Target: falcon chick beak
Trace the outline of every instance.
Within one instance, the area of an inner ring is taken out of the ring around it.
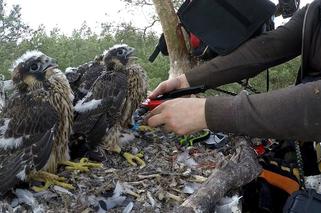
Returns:
[[[44,63],[42,72],[44,72],[48,69],[50,68],[51,69],[57,68],[58,66],[57,62],[56,60],[52,58],[48,58],[48,59],[49,60]]]
[[[130,58],[130,57],[135,50],[135,48],[129,47],[127,48],[127,52],[125,56],[126,58]]]

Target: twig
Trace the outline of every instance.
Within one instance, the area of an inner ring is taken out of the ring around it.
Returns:
[[[162,176],[159,174],[152,174],[150,175],[138,175],[136,176],[140,179],[146,179],[155,178],[159,178]]]

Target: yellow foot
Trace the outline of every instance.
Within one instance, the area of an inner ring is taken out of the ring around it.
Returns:
[[[156,129],[146,125],[140,125],[138,128],[139,131],[145,132],[149,131],[153,131]]]
[[[35,173],[30,175],[30,179],[36,181],[43,182],[45,183],[44,186],[40,187],[36,186],[32,187],[33,190],[37,192],[40,192],[46,190],[52,185],[57,185],[67,189],[74,189],[74,187],[72,185],[65,182],[66,179],[64,177],[60,177],[54,174],[49,173],[44,171],[39,171]]]
[[[145,162],[141,159],[143,156],[143,154],[141,153],[136,154],[138,155],[132,155],[131,153],[125,152],[124,151],[123,156],[128,162],[130,164],[133,166],[137,166],[138,163],[140,166],[140,168],[144,168],[146,166]]]
[[[82,158],[79,163],[72,162],[70,161],[65,161],[60,163],[67,166],[66,167],[65,169],[70,171],[77,170],[83,172],[88,172],[89,170],[89,168],[102,168],[103,166],[103,164],[101,163],[95,163],[89,162],[89,159],[87,158]]]

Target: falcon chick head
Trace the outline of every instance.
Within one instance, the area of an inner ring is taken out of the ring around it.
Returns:
[[[108,70],[113,70],[122,69],[128,62],[131,58],[131,56],[135,49],[125,44],[117,44],[119,45],[115,45],[109,49],[105,51],[103,55],[104,55],[103,60]]]
[[[12,77],[13,83],[17,85],[24,85],[24,87],[31,87],[49,78],[54,72],[53,70],[58,67],[57,63],[56,63],[55,59],[51,58],[40,51],[35,50],[33,51],[29,51],[17,59],[13,66]]]
[[[69,82],[69,83],[73,83],[77,81],[81,76],[81,74],[77,72],[78,70],[77,68],[73,67],[68,67],[67,69],[66,67],[65,73],[66,77]]]

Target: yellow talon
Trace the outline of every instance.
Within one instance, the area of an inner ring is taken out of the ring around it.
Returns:
[[[67,189],[74,189],[74,187],[70,184],[64,182],[65,180],[65,178],[64,177],[60,177],[56,175],[44,171],[40,171],[30,175],[30,179],[34,180],[35,181],[43,182],[45,183],[43,187],[33,186],[32,188],[34,191],[39,192],[46,190],[51,186],[53,185],[57,185]]]
[[[151,127],[150,127],[146,125],[140,125],[138,128],[139,131],[145,132],[149,131],[153,131],[156,129]]]
[[[146,166],[145,162],[140,158],[144,156],[143,155],[142,153],[138,153],[137,155],[132,155],[131,153],[125,152],[123,153],[124,159],[125,157],[129,164],[131,164],[133,166],[137,166],[137,164],[139,164],[141,169],[145,167]]]
[[[89,162],[89,159],[87,158],[84,158],[80,159],[79,163],[77,163],[69,161],[65,161],[60,164],[67,165],[65,168],[65,169],[70,171],[77,170],[83,172],[88,172],[89,170],[89,168],[102,168],[103,166],[103,164],[101,163],[95,163]]]
[[[138,153],[135,155],[139,158],[143,158],[144,154],[144,152],[142,151]]]

